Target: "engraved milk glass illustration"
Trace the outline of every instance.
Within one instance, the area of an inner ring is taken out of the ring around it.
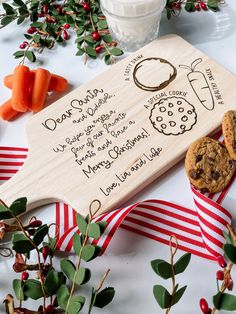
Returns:
[[[107,19],[108,25],[113,37],[117,40],[122,48],[127,51],[134,51],[142,47],[153,40],[158,37],[161,15],[167,1],[165,0],[100,0],[102,10]]]

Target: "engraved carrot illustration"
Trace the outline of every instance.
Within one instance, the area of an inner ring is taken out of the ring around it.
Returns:
[[[183,65],[179,65],[180,68],[185,69],[190,71],[187,76],[188,79],[191,86],[197,97],[201,103],[207,110],[212,111],[214,108],[215,104],[212,92],[208,83],[205,75],[201,71],[197,71],[195,70],[198,64],[202,63],[202,58],[199,58],[192,62],[191,66]]]

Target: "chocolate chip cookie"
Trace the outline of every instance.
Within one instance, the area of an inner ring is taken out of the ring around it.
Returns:
[[[235,171],[236,165],[235,161],[232,160],[227,151],[224,145],[217,141],[207,137],[203,137],[194,142],[189,148],[186,157],[185,161],[185,165],[186,171],[191,183],[197,188],[204,192],[216,193],[222,191],[227,185],[230,181]]]
[[[225,141],[225,145],[228,151],[231,158],[235,160],[236,160],[236,111],[229,111],[224,114],[224,115],[222,123],[222,128]]]

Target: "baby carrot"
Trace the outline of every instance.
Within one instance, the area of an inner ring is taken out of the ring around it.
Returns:
[[[51,76],[50,72],[44,69],[40,68],[38,68],[35,72],[35,77],[33,86],[31,94],[31,105],[29,109],[33,111],[34,112],[39,112],[43,107],[45,103],[50,82]]]
[[[65,92],[68,87],[68,82],[64,77],[51,73],[51,78],[48,90],[49,91]],[[7,88],[12,89],[13,81],[13,75],[9,74],[11,75],[7,75],[4,79],[4,84]],[[35,74],[35,70],[34,70],[30,72],[33,74]]]
[[[12,108],[17,111],[22,112],[26,112],[28,108],[29,104],[29,96],[30,76],[30,70],[27,66],[21,65],[17,65],[14,71],[13,77],[12,96]]]
[[[7,121],[11,120],[16,117],[19,113],[19,112],[14,110],[12,107],[12,99],[9,99],[9,100],[5,102],[5,103],[0,106],[0,116],[3,120],[7,120]]]

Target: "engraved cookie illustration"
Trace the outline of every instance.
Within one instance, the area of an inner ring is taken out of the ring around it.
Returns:
[[[154,104],[149,118],[153,126],[157,131],[166,135],[173,135],[175,136],[183,134],[188,131],[190,131],[197,122],[197,115],[194,106],[187,101],[183,98],[179,97],[169,97],[167,98],[160,99],[158,103]]]
[[[155,92],[161,90],[167,86],[176,78],[177,72],[176,68],[172,64],[166,60],[161,58],[154,57],[148,58],[143,60],[136,65],[134,69],[133,76],[134,81],[137,87],[143,90]]]
[[[210,87],[207,81],[206,77],[204,73],[200,71],[196,71],[196,67],[202,62],[202,58],[199,58],[192,62],[191,66],[185,65],[179,65],[180,68],[188,70],[189,72],[187,75],[188,80],[195,94],[199,100],[202,105],[206,109],[210,111],[214,110],[215,104],[213,95]]]

